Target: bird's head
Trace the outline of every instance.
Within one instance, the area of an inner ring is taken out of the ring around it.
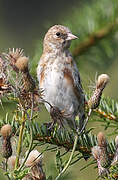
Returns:
[[[57,49],[61,50],[66,49],[70,47],[71,40],[76,39],[77,39],[77,36],[73,35],[70,30],[66,27],[61,25],[55,25],[51,27],[46,34],[44,40],[44,49],[47,48],[45,49],[49,48],[51,51],[51,49],[53,50],[57,50]]]

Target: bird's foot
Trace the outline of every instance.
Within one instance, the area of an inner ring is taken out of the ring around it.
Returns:
[[[53,121],[52,124],[53,126],[57,123],[59,126],[64,128],[64,118],[63,111],[60,111],[59,108],[53,106],[52,108],[51,106],[50,113],[51,117]]]

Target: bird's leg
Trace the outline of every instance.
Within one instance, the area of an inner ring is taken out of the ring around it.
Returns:
[[[55,124],[52,120],[52,122],[47,124],[49,124],[48,130],[52,130]]]
[[[50,114],[53,121],[52,124],[52,128],[56,123],[60,125],[59,126],[64,128],[63,121],[63,117],[64,119],[63,114],[59,109],[60,108],[55,107],[51,107],[50,110]]]

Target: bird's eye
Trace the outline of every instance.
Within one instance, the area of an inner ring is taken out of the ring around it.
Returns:
[[[55,34],[59,37],[61,34],[62,33],[58,32]]]

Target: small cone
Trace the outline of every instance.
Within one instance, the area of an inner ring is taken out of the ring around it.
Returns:
[[[32,150],[30,153],[28,158],[25,164],[26,167],[31,167],[29,174],[25,177],[24,176],[23,180],[46,180],[46,177],[42,167],[42,157],[38,151],[36,150]]]
[[[109,76],[106,74],[101,74],[98,78],[96,85],[96,88],[88,102],[88,105],[90,109],[96,109],[99,105],[101,98],[102,93],[104,89],[109,81]]]
[[[12,154],[11,138],[12,128],[12,127],[8,124],[7,124],[2,127],[0,132],[2,136],[2,153],[4,158],[8,159]]]
[[[27,72],[28,70],[28,64],[29,58],[25,56],[21,57],[19,57],[16,62],[15,65],[21,72]]]

